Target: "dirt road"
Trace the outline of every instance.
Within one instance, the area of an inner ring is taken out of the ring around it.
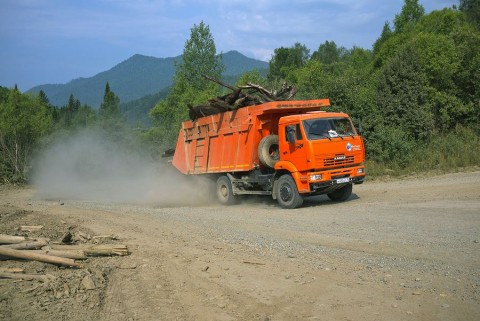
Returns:
[[[479,320],[480,311],[480,171],[423,178],[381,182],[370,182],[354,187],[354,195],[345,203],[334,203],[323,197],[309,198],[299,210],[281,210],[273,201],[263,198],[248,199],[245,203],[229,207],[211,205],[192,207],[158,208],[152,206],[116,205],[63,200],[47,201],[36,199],[33,189],[0,189],[0,204],[5,222],[22,222],[33,223],[47,219],[58,224],[72,224],[97,234],[115,234],[130,248],[131,255],[121,258],[109,258],[87,262],[91,275],[103,270],[105,285],[94,298],[85,298],[87,291],[65,291],[68,295],[50,295],[49,304],[35,304],[44,293],[32,294],[21,289],[33,286],[0,279],[0,291],[9,295],[0,296],[0,319],[22,320],[27,316],[32,320],[84,320],[88,318],[102,320],[393,320]],[[88,304],[88,312],[82,316],[75,302]],[[23,212],[21,221],[14,221],[12,209]],[[77,298],[72,303],[65,300],[72,296]]]

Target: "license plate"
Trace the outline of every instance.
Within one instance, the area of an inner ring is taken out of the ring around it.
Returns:
[[[339,184],[346,183],[350,182],[350,178],[346,177],[348,178],[341,178],[336,180],[336,183]]]

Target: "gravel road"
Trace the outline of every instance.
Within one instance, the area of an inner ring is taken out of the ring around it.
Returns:
[[[62,200],[62,205],[57,201],[36,200],[34,190],[5,191],[0,195],[3,202],[75,222],[98,233],[111,233],[121,236],[133,253],[122,261],[123,268],[118,266],[111,274],[98,316],[102,320],[477,320],[480,316],[480,171],[367,183],[355,186],[352,197],[344,203],[335,203],[322,196],[307,199],[301,209],[281,210],[273,200],[258,197],[245,199],[241,204],[228,207],[209,205],[178,207],[161,207]]]

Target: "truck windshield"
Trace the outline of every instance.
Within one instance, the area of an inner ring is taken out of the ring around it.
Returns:
[[[321,118],[317,119],[311,119],[303,121],[303,125],[306,133],[309,140],[327,139],[338,137],[353,136],[355,133],[350,120],[347,118]]]

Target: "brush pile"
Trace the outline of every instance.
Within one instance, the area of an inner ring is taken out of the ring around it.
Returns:
[[[129,249],[117,235],[110,230],[106,233],[95,233],[87,227],[80,225],[82,221],[77,221],[67,217],[61,218],[57,215],[52,215],[45,211],[41,212],[20,209],[0,201],[0,320],[38,320],[47,321],[62,320],[77,321],[106,319],[100,314],[103,309],[110,280],[120,273],[131,274],[137,266],[136,259],[129,254]],[[65,204],[61,202],[56,206],[61,206]]]
[[[79,231],[72,233],[69,228],[58,241],[52,241],[47,238],[33,238],[16,235],[0,234],[0,257],[7,259],[15,259],[36,261],[68,267],[83,268],[82,264],[77,261],[81,260],[85,260],[89,257],[96,256],[124,256],[129,254],[127,246],[119,244],[100,244],[100,241],[117,239],[114,235],[94,236],[92,237],[86,233]],[[17,275],[3,271],[0,275],[0,278],[32,278],[32,275]],[[36,231],[41,230],[44,226],[21,226],[19,231]]]
[[[259,85],[251,83],[247,83],[247,85],[235,87],[224,83],[218,80],[205,75],[203,77],[220,85],[231,90],[232,92],[223,96],[218,97],[211,99],[205,104],[195,106],[189,105],[189,117],[193,121],[201,117],[212,115],[227,111],[235,110],[239,108],[275,101],[282,101],[289,100],[296,95],[297,89],[293,86],[284,83],[279,90],[268,90]]]

